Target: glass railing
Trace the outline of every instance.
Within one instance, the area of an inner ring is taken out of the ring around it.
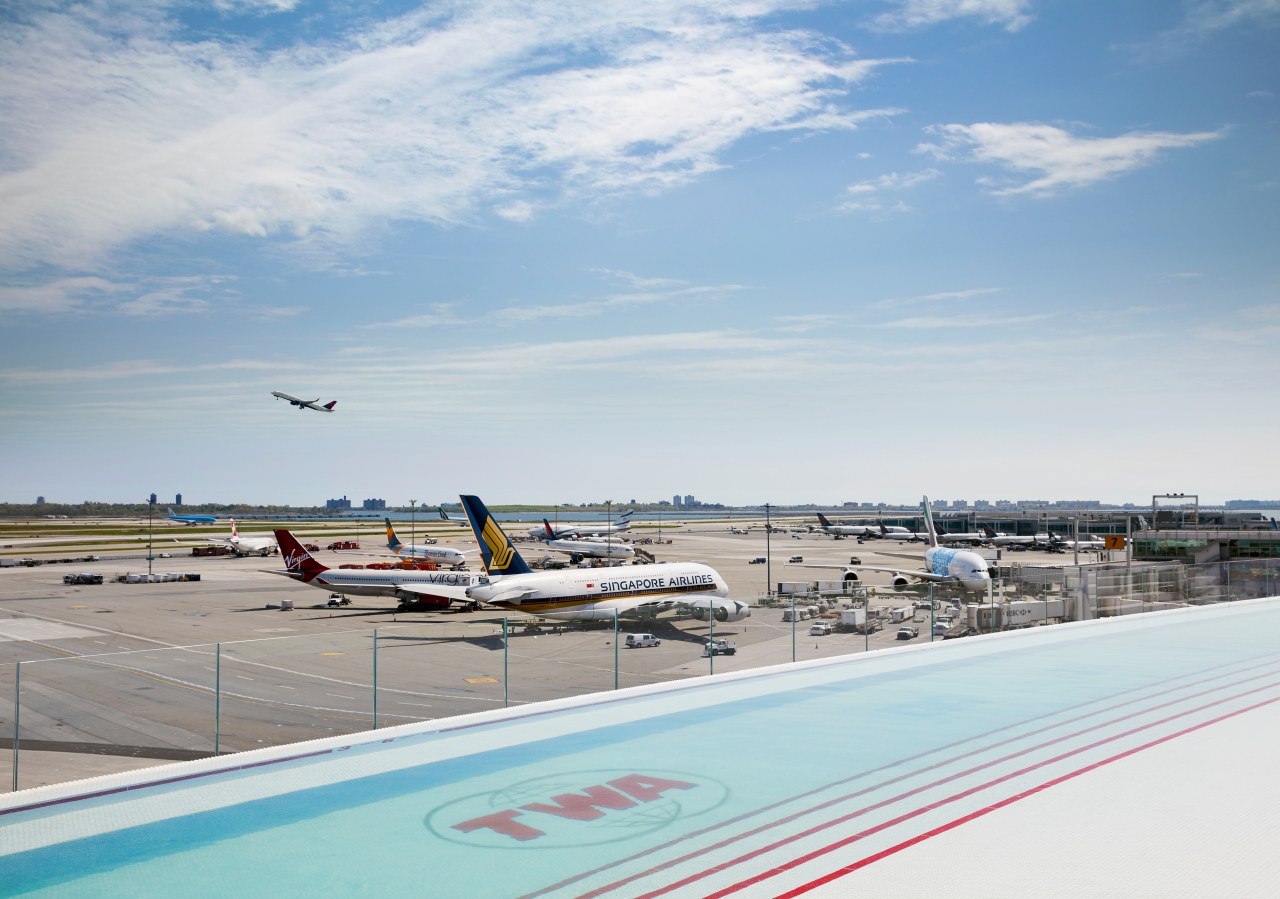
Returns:
[[[698,620],[672,612],[655,618],[572,623],[522,618],[433,617],[361,630],[19,662],[12,668],[12,691],[0,690],[0,780],[11,790],[85,775],[61,773],[68,753],[131,757],[158,762],[221,754],[659,682],[827,658],[1065,620],[1141,613],[1280,595],[1280,560],[1258,559],[1190,566],[1174,563],[1011,569],[985,595],[961,595],[931,583],[902,589],[849,585],[844,589],[815,589],[757,598],[749,617],[736,621]]]

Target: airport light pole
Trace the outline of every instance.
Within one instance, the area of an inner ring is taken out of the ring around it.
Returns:
[[[411,531],[410,558],[414,557],[416,550],[413,548],[416,543],[416,499],[410,499],[409,501],[411,508]]]
[[[148,563],[148,575],[150,580],[152,573],[152,567],[153,553],[152,549],[153,535],[153,516],[155,501],[151,497],[148,504],[149,508],[148,525],[148,553],[147,557]]]
[[[771,580],[771,531],[772,533],[770,511],[771,507],[769,503],[765,503],[766,519],[766,596],[769,595]]]

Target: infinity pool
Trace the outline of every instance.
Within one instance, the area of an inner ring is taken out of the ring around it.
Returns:
[[[588,696],[139,771],[0,796],[0,894],[219,897],[250,888],[258,895],[593,896],[793,895],[814,890],[846,895],[879,862],[1049,790],[1195,733],[1257,713],[1280,700],[1280,600],[1269,599],[970,638]]]

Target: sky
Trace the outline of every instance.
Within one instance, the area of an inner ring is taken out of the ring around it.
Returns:
[[[1205,503],[1280,495],[1275,459],[1280,417],[1280,0],[734,0],[388,2],[36,0],[0,6],[0,502],[161,501],[317,504],[336,496],[433,503],[475,492],[491,504],[666,500],[677,494],[723,504],[913,502],[919,498],[1149,501],[1154,493],[1197,493]],[[270,391],[338,403],[333,415],[290,408]]]

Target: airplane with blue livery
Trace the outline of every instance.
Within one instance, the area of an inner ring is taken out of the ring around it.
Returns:
[[[168,520],[183,523],[187,525],[192,526],[199,524],[214,523],[217,521],[216,517],[207,515],[177,515],[172,508],[168,508]]]
[[[918,581],[956,587],[967,593],[987,593],[991,585],[991,574],[987,560],[977,552],[946,547],[939,544],[928,497],[922,498],[922,509],[925,517],[926,533],[920,536],[931,544],[925,551],[922,560],[917,556],[888,552],[880,554],[920,560],[924,567],[912,569],[856,564],[845,566],[806,565],[802,567],[843,568],[845,581],[859,581],[858,571],[876,571],[890,573],[890,585],[899,589]]]

